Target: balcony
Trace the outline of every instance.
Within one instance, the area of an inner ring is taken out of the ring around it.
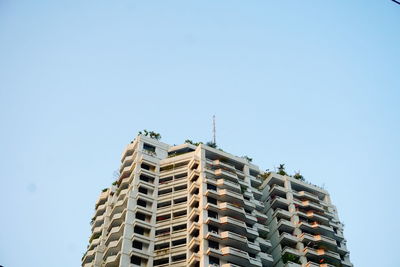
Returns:
[[[321,258],[323,258],[329,261],[332,261],[332,263],[339,262],[341,261],[340,255],[339,254],[332,251],[330,251],[322,249],[315,249],[308,247],[307,246],[304,250],[304,255],[307,257],[316,261],[320,259]]]
[[[320,201],[318,197],[317,196],[306,191],[294,191],[293,194],[298,198],[306,199],[311,200],[317,202],[319,202]]]
[[[119,237],[123,235],[125,223],[122,224],[122,225],[111,228],[110,232],[109,232],[107,237],[106,240],[105,245],[108,246],[108,244],[119,239]]]
[[[295,205],[297,205],[304,208],[313,210],[321,212],[324,212],[324,208],[320,205],[310,201],[309,200],[303,201],[294,200]]]
[[[189,188],[188,192],[192,194],[194,194],[195,190],[199,190],[199,183],[197,182],[193,182],[189,187]]]
[[[216,226],[222,229],[222,230],[226,230],[242,234],[246,234],[246,224],[242,221],[229,217],[225,216],[218,219],[209,217],[205,220],[207,224]]]
[[[252,201],[254,202],[256,210],[260,211],[261,212],[265,207],[264,205],[261,201],[257,200]]]
[[[273,264],[273,258],[269,254],[262,252],[261,252],[258,254],[260,258],[262,263],[263,263],[263,266],[272,266]]]
[[[322,244],[328,247],[337,247],[336,241],[333,239],[325,236],[319,235],[312,235],[305,233],[304,233],[299,236],[300,243],[301,242],[302,242],[306,244],[310,242],[314,242],[317,243]]]
[[[199,177],[200,176],[200,172],[197,170],[191,170],[189,174],[188,179],[190,181],[196,181]]]
[[[274,217],[279,219],[283,219],[290,220],[291,216],[291,213],[289,211],[279,208],[278,208],[274,211],[273,216]]]
[[[217,191],[209,189],[206,192],[206,196],[210,196],[218,199],[225,202],[237,203],[238,204],[243,204],[243,198],[241,194],[227,190],[228,189],[218,189]]]
[[[221,167],[221,168],[231,172],[236,172],[236,168],[232,165],[226,163],[220,160],[216,160],[212,161],[212,163],[213,166],[217,166]]]
[[[216,182],[216,184],[219,188],[223,189],[227,189],[232,191],[235,192],[240,193],[241,191],[240,185],[239,184],[228,180],[222,179],[218,179]]]
[[[121,252],[116,253],[118,254],[108,256],[105,260],[103,264],[104,264],[104,267],[118,267],[119,265],[120,260],[121,256]]]
[[[192,195],[190,198],[189,203],[189,207],[192,207],[196,205],[197,202],[197,206],[200,201],[200,199],[198,195]]]
[[[299,239],[295,236],[289,233],[284,232],[280,235],[279,239],[279,243],[283,245],[294,246],[297,244],[298,240]]]
[[[243,208],[239,206],[236,206],[227,202],[222,202],[217,205],[209,203],[207,203],[205,208],[211,210],[218,212],[219,212],[220,215],[225,216],[245,218],[245,212]]]
[[[255,214],[258,222],[262,224],[266,224],[267,223],[267,219],[268,219],[267,215],[262,213],[258,211],[255,211]]]
[[[272,245],[270,241],[260,237],[259,236],[256,240],[258,243],[261,249],[266,250],[270,249],[272,246]]]
[[[265,235],[269,233],[269,230],[267,226],[262,224],[256,223],[254,226],[260,234],[265,234]]]
[[[106,204],[101,204],[103,205],[99,205],[97,208],[95,212],[94,217],[103,215],[106,209]]]
[[[214,232],[210,232],[206,234],[206,238],[207,240],[211,240],[220,243],[221,245],[228,246],[245,246],[247,243],[247,237],[243,236],[229,231],[225,231],[220,233]]]
[[[111,229],[111,228],[120,226],[125,220],[126,215],[127,211],[125,208],[124,210],[118,213],[116,213],[112,216],[110,220],[110,224],[108,226],[107,231],[108,233]]]
[[[246,234],[251,238],[257,238],[259,235],[258,231],[252,228],[248,227],[246,227]]]
[[[293,223],[289,221],[282,219],[281,219],[278,224],[277,228],[282,231],[287,232],[293,232],[295,228]]]
[[[275,209],[280,208],[286,210],[287,210],[289,205],[289,201],[286,199],[278,196],[273,199],[272,200],[271,204],[271,208]]]
[[[188,262],[188,266],[191,267],[196,265],[196,263],[200,262],[200,255],[197,253],[191,253],[193,254],[189,257]]]
[[[88,264],[92,262],[94,260],[96,252],[97,252],[97,249],[94,249],[87,251],[84,257],[83,258],[82,263],[84,264]]]
[[[244,199],[244,204],[245,208],[251,211],[252,211],[254,210],[256,206],[254,202],[253,204],[253,202],[246,199]]]
[[[223,169],[217,169],[215,170],[214,171],[214,175],[221,178],[232,181],[232,182],[237,183],[238,181],[238,179],[237,174]]]
[[[314,234],[321,234],[329,237],[333,237],[334,233],[332,228],[324,225],[322,225],[316,222],[309,223],[305,221],[300,221],[299,225],[300,229],[301,229]]]
[[[278,185],[279,184],[274,184],[270,189],[270,195],[275,195],[283,197],[287,198],[286,197],[287,189],[282,186]]]
[[[250,175],[250,181],[252,186],[256,188],[258,188],[260,185],[261,187],[262,181],[260,178]]]
[[[112,255],[116,255],[120,250],[121,252],[122,246],[122,240],[123,240],[122,236],[117,240],[113,241],[109,243],[104,253],[104,258],[106,258]]]
[[[303,254],[303,252],[302,254],[299,250],[289,247],[284,247],[282,251],[281,255],[288,254],[294,255],[299,257],[304,255]]]

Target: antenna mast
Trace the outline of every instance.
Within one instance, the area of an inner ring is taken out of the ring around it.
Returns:
[[[216,144],[216,132],[215,119],[215,115],[213,115],[213,143]]]

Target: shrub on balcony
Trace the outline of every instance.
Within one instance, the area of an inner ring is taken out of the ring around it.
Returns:
[[[299,264],[301,264],[300,259],[298,256],[288,253],[286,253],[282,256],[282,260],[285,265],[287,262],[291,262]]]

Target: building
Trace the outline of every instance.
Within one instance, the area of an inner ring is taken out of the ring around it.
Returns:
[[[82,267],[184,266],[261,267],[278,266],[292,267],[299,266],[351,266],[342,232],[343,225],[339,222],[335,208],[330,202],[329,195],[325,190],[288,176],[274,173],[266,174],[248,160],[202,144],[197,145],[187,144],[171,146],[145,136],[140,135],[126,147],[122,155],[119,179],[109,188],[102,191],[95,207],[95,212],[91,222],[92,230],[87,251],[82,258]]]

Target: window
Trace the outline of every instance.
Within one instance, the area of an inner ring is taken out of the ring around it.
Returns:
[[[182,174],[175,175],[174,179],[177,180],[182,179],[187,177],[187,174],[186,173],[182,173]]]
[[[217,191],[217,187],[216,186],[211,184],[207,184],[207,188],[208,190],[212,190]]]
[[[154,250],[159,250],[167,248],[169,248],[169,242],[164,242],[166,243],[156,244],[155,243]]]
[[[173,226],[173,231],[178,231],[183,230],[187,228],[187,225],[186,224],[183,224],[179,225]]]
[[[220,263],[219,259],[215,257],[210,256],[209,258],[209,262],[211,265],[214,264],[219,265]]]
[[[172,241],[172,246],[177,246],[181,245],[186,244],[186,238],[182,239]]]
[[[141,167],[142,169],[154,172],[155,170],[155,166],[149,164],[143,163],[142,162]]]
[[[140,267],[142,260],[141,258],[136,256],[132,256],[131,259],[131,263],[135,265],[139,265]]]
[[[183,190],[187,188],[187,187],[186,183],[185,185],[178,186],[174,188],[175,193],[177,191]]]
[[[209,243],[209,247],[215,249],[219,249],[219,243],[214,241],[209,240],[208,243]]]
[[[156,220],[157,222],[169,220],[171,217],[171,215],[169,214],[165,214],[167,215],[157,216]]]
[[[169,258],[162,258],[164,259],[160,259],[154,260],[153,265],[155,266],[167,264],[169,263]]]
[[[217,213],[213,211],[209,210],[208,212],[208,216],[212,218],[218,219],[218,213]]]
[[[143,149],[151,152],[155,152],[156,151],[156,147],[152,145],[145,143],[143,145]]]
[[[145,187],[140,186],[138,190],[139,192],[144,194],[147,195],[148,193],[148,189],[144,188]]]
[[[154,178],[149,176],[143,175],[144,174],[140,175],[140,180],[146,182],[150,183],[154,183]]]
[[[146,221],[146,215],[142,213],[138,212],[137,211],[135,218],[143,221]]]
[[[178,204],[183,203],[187,201],[187,198],[185,197],[177,199],[174,200],[174,204]]]
[[[144,207],[148,206],[147,205],[147,202],[141,199],[138,199],[137,201],[137,205]]]
[[[172,192],[172,189],[170,188],[168,189],[166,189],[158,191],[158,196],[165,195]]]
[[[186,208],[185,210],[177,212],[174,213],[173,216],[175,218],[182,216],[185,216],[187,213]]]
[[[143,243],[139,241],[134,240],[132,245],[134,249],[135,248],[141,250],[142,250],[143,246]]]
[[[139,226],[135,226],[134,229],[134,233],[141,234],[139,235],[144,235],[145,229]]]
[[[157,204],[157,208],[168,207],[166,206],[171,206],[171,201],[164,201],[166,202],[162,202]]]
[[[172,257],[172,262],[183,261],[181,260],[186,260],[186,254],[180,254],[182,255],[177,255]]]
[[[209,203],[217,205],[217,200],[213,198],[209,197],[207,197],[207,200]]]
[[[218,234],[218,229],[219,231],[218,227],[210,225],[208,225],[208,228],[209,232],[215,233]]]
[[[159,184],[162,184],[167,183],[171,181],[172,181],[172,176],[168,176],[170,177],[160,178],[159,180]]]
[[[156,230],[155,234],[156,236],[169,234],[170,232],[170,228],[166,228],[162,229]]]

